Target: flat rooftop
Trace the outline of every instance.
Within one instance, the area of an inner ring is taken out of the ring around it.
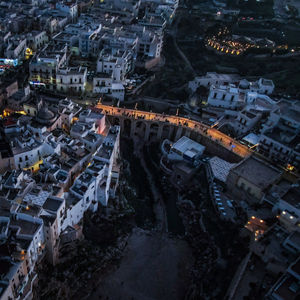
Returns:
[[[273,81],[268,79],[262,79],[262,81],[263,85],[270,86],[274,86]]]
[[[43,207],[45,210],[49,210],[55,212],[57,211],[63,202],[63,200],[59,198],[55,197],[48,197],[43,205]]]
[[[280,171],[271,166],[263,161],[257,158],[252,155],[241,162],[237,166],[232,169],[235,174],[244,178],[248,181],[257,186],[263,189],[267,187],[271,184],[275,182],[281,175]]]
[[[300,187],[293,187],[289,189],[283,197],[282,195],[282,199],[292,205],[298,207],[296,206],[300,206]]]
[[[209,163],[212,170],[212,172],[215,178],[223,182],[226,182],[227,177],[229,173],[229,171],[237,164],[230,163],[216,156],[209,160]]]
[[[205,149],[206,148],[202,145],[192,140],[185,136],[182,136],[178,141],[173,144],[172,149],[177,151],[183,154],[188,151],[191,151],[195,153],[202,153]]]
[[[296,101],[292,103],[288,101],[284,100],[283,100],[278,103],[279,109],[280,107],[280,112],[282,116],[285,116],[297,122],[300,122],[300,116],[299,109],[300,101]]]
[[[300,293],[300,288],[299,281],[295,278],[292,276],[288,274],[282,279],[274,289],[272,296],[277,298],[273,298],[275,299],[285,299],[294,300],[299,299]]]
[[[10,226],[15,226],[20,227],[20,231],[19,234],[29,235],[33,236],[41,225],[37,223],[35,223],[28,221],[19,219],[17,220],[11,219],[10,224]]]

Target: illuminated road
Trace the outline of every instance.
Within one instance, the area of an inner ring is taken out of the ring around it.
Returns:
[[[246,157],[251,154],[251,150],[245,146],[239,143],[232,138],[214,128],[212,128],[200,122],[177,116],[172,115],[168,115],[156,113],[123,108],[115,107],[110,106],[101,104],[97,104],[94,108],[101,109],[105,115],[128,118],[136,120],[141,120],[164,123],[165,124],[180,126],[184,128],[188,128],[202,135],[206,136],[222,145],[224,147],[235,153],[241,157]]]

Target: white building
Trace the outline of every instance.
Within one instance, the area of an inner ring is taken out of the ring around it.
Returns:
[[[245,103],[244,96],[240,94],[238,89],[235,85],[231,84],[227,86],[220,85],[222,86],[211,86],[208,98],[207,103],[212,106],[226,108],[230,109],[234,109],[239,107],[243,107]]]
[[[192,92],[195,92],[199,86],[203,86],[209,88],[211,87],[209,86],[229,85],[230,83],[234,83],[238,81],[239,77],[238,75],[232,74],[220,74],[213,72],[207,72],[206,76],[195,77],[194,80],[190,81],[189,80],[188,87]]]
[[[147,57],[154,58],[160,57],[162,49],[163,43],[163,35],[160,33],[147,30],[144,27],[143,30],[139,35],[138,43],[137,47],[138,51],[138,55]]]
[[[38,168],[38,164],[42,162],[43,157],[52,154],[57,151],[59,151],[59,147],[54,146],[55,148],[51,144],[46,141],[41,142],[32,136],[25,140],[22,135],[14,138],[11,142],[12,152],[13,150],[15,168],[20,169],[27,169],[34,170]]]
[[[34,51],[40,49],[45,46],[48,41],[48,37],[46,31],[31,31],[27,36],[27,46]]]
[[[275,86],[272,80],[261,78],[257,81],[251,82],[245,79],[242,79],[239,83],[239,88],[242,93],[242,91],[247,92],[253,92],[264,95],[269,95],[273,93]]]
[[[79,122],[86,123],[95,123],[96,133],[100,134],[103,133],[106,127],[105,119],[105,115],[99,112],[90,110],[91,109],[87,109],[82,111],[81,111],[79,115]]]
[[[84,92],[87,80],[87,69],[88,68],[79,66],[80,67],[66,67],[58,69],[56,76],[56,86],[58,91],[61,91],[66,93],[68,92],[80,94]]]
[[[93,93],[96,94],[109,94],[111,93],[112,83],[113,82],[112,75],[111,75],[107,73],[97,73],[95,77],[93,79]]]
[[[269,117],[263,126],[262,133],[260,137],[259,145],[258,149],[260,153],[266,156],[276,162],[284,166],[288,164],[297,169],[300,169],[300,102],[298,101],[291,103],[284,100],[277,103],[277,109],[271,112]]]
[[[73,2],[66,1],[64,2],[60,2],[56,3],[56,9],[57,9],[68,14],[70,17],[71,21],[75,21],[75,20],[78,16],[78,6],[76,2],[75,3]]]
[[[109,130],[106,136],[97,141],[100,145],[98,150],[97,150],[91,163],[84,173],[81,174],[75,181],[66,197],[67,209],[67,216],[63,224],[63,229],[70,225],[78,224],[82,218],[84,212],[88,209],[95,211],[97,210],[99,201],[103,206],[107,206],[110,195],[112,176],[113,172],[112,171],[114,165],[119,154],[119,148],[120,126],[112,126]]]
[[[193,163],[204,154],[205,148],[204,146],[192,140],[185,136],[183,136],[176,142],[172,145],[170,150],[168,154],[168,159],[173,160],[185,160],[189,162]]]
[[[258,92],[262,94],[266,94],[269,95],[273,93],[275,87],[273,81],[268,79],[260,78],[258,81],[258,85],[259,87]]]
[[[234,127],[235,132],[238,136],[240,135],[244,135],[247,133],[258,123],[262,116],[262,113],[258,111],[250,109],[245,109],[243,110],[238,112],[238,114],[236,120],[230,124]]]
[[[110,51],[102,51],[99,56],[98,60],[97,61],[97,73],[105,73],[111,76],[114,83],[115,82],[122,82],[125,78],[128,73],[132,70],[133,58],[131,52],[127,51],[123,52],[119,51],[113,54],[108,52],[112,52]]]
[[[27,45],[27,41],[25,37],[23,37],[19,36],[21,37],[17,37],[9,38],[7,41],[7,46],[4,53],[5,57],[5,58],[14,59],[23,59],[25,54],[25,52]]]
[[[44,85],[47,89],[56,90],[56,74],[59,68],[64,66],[66,62],[67,58],[67,49],[66,45],[62,46],[54,45],[56,46],[47,46],[36,56],[33,59],[30,63],[29,66],[30,77],[29,78],[30,82],[33,86],[38,85]]]
[[[118,83],[114,83],[112,84],[111,95],[112,97],[121,101],[124,101],[125,93],[125,89],[123,85],[124,84]]]

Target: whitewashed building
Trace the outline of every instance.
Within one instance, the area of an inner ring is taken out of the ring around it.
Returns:
[[[79,94],[84,93],[87,80],[87,69],[88,68],[79,66],[80,67],[66,67],[58,69],[56,76],[56,84],[57,90],[65,93],[69,92],[77,94]]]

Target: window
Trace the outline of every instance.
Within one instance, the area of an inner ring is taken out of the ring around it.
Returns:
[[[22,157],[19,157],[19,162],[22,162]]]

